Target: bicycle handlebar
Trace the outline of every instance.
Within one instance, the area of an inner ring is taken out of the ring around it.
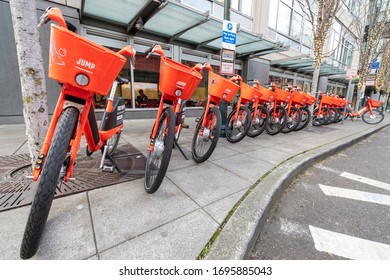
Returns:
[[[160,45],[157,44],[153,46],[144,53],[148,55],[146,55],[146,58],[149,58],[152,53],[156,53],[160,55],[161,57],[165,57],[164,53]]]
[[[65,21],[61,12],[58,8],[54,7],[48,7],[45,11],[43,15],[39,18],[39,21],[38,28],[45,24],[51,20],[52,20],[60,24],[61,27],[66,28],[67,28],[66,22]]]

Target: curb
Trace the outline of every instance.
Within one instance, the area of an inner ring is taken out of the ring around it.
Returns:
[[[285,189],[291,184],[295,177],[317,162],[321,161],[334,154],[345,149],[390,125],[390,123],[382,123],[366,130],[343,138],[316,148],[306,151],[295,156],[282,163],[269,174],[263,181],[259,182],[242,202],[226,223],[219,235],[211,246],[208,253],[205,257],[206,260],[237,260],[248,259],[256,241],[266,221],[270,211]]]

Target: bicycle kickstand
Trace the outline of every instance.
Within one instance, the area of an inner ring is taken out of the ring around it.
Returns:
[[[103,171],[104,172],[108,172],[112,173],[115,169],[119,172],[117,173],[122,173],[122,172],[117,165],[111,155],[107,153],[108,147],[109,146],[105,145],[104,148],[100,165],[100,167]],[[111,166],[109,165],[104,164],[104,160],[107,158],[108,158],[112,165]]]
[[[178,143],[176,137],[174,140],[174,143],[180,152],[186,160],[190,160],[189,159],[184,152]]]

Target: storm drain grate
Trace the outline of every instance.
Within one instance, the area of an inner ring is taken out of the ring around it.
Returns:
[[[144,170],[146,159],[142,153],[129,143],[119,145],[113,157],[122,172],[120,175],[116,170],[112,173],[106,172],[102,172],[99,168],[101,157],[100,151],[89,157],[79,155],[77,159],[73,174],[76,180],[67,182],[61,182],[57,185],[55,197],[59,197],[69,195],[116,184],[130,181],[144,177]],[[20,154],[20,155],[0,157],[0,211],[8,210],[14,208],[26,205],[31,203],[36,190],[37,183],[25,178],[26,175],[30,175],[31,171],[30,158],[28,154]]]

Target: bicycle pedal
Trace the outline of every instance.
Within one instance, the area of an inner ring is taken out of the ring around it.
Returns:
[[[103,172],[108,172],[112,173],[115,169],[115,167],[113,166],[108,165],[104,165],[102,169]]]
[[[25,176],[25,179],[27,179],[31,180],[35,177],[31,176]]]
[[[180,126],[185,129],[189,129],[189,125],[184,123]]]

